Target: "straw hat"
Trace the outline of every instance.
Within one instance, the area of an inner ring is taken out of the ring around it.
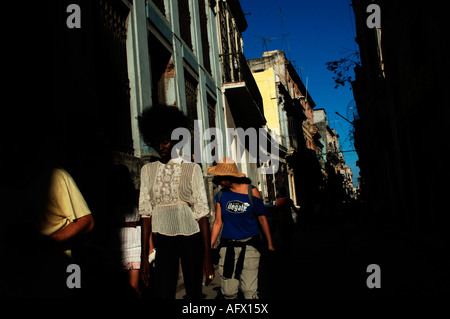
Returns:
[[[243,173],[239,172],[236,164],[231,158],[225,157],[217,163],[217,165],[207,168],[207,173],[214,175],[223,176],[245,177],[246,175]]]

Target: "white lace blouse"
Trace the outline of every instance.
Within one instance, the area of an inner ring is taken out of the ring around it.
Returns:
[[[183,235],[188,236],[200,231],[198,221],[201,218],[209,215],[209,209],[204,185],[202,172],[200,166],[195,163],[174,160],[170,160],[166,165],[158,161],[144,165],[141,170],[141,180],[139,204],[139,214],[144,218],[152,217],[152,232],[158,233],[170,236]]]

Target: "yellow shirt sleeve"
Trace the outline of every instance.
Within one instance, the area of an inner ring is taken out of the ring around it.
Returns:
[[[45,235],[49,235],[65,227],[70,223],[79,218],[91,214],[87,204],[72,177],[63,169],[55,169],[52,174],[48,195],[48,200],[41,225],[41,233]]]

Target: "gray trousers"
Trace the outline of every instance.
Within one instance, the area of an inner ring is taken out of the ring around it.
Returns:
[[[227,247],[222,247],[220,250],[220,256],[218,272],[221,277],[221,289],[222,293],[226,299],[235,299],[238,295],[239,283],[245,299],[258,299],[257,288],[258,290],[258,271],[260,258],[260,254],[257,249],[249,245],[247,245],[245,253],[245,257],[242,271],[240,276],[240,280],[235,279],[234,275],[229,279],[225,279],[223,276],[224,264],[226,251]],[[242,249],[241,247],[234,247],[235,253],[234,268],[236,268],[236,264],[240,253]],[[250,239],[238,240],[241,241],[246,241]]]

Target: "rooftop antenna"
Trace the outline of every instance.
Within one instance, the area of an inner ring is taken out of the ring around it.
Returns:
[[[268,51],[267,43],[269,43],[273,40],[278,38],[266,38],[256,35],[255,36],[255,37],[260,38],[262,41],[263,53],[267,51]]]
[[[292,60],[291,63],[299,75],[301,80],[303,81],[302,74],[301,70],[303,70],[303,68],[298,66],[299,65],[297,65],[295,60]]]
[[[290,47],[289,39],[288,35],[290,34],[284,32],[283,15],[281,7],[279,7],[281,23],[282,34],[281,32],[282,40],[282,47],[284,52],[286,51],[285,48],[285,37],[287,37],[288,41],[288,56],[289,60],[291,60]]]

